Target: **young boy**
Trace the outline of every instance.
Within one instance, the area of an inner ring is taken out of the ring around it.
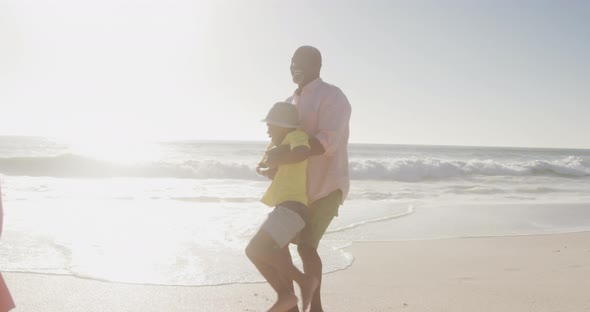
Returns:
[[[278,299],[268,312],[283,312],[297,309],[297,298],[293,292],[292,286],[293,280],[300,286],[303,310],[307,310],[313,294],[319,283],[317,278],[304,274],[293,265],[288,248],[289,244],[305,226],[308,212],[307,183],[307,159],[309,155],[309,148],[308,137],[306,133],[297,129],[299,124],[299,115],[296,107],[289,103],[279,102],[272,107],[267,116],[263,121],[267,123],[268,131],[271,141],[261,162],[257,168],[257,172],[272,179],[271,184],[261,200],[265,204],[274,208],[246,248],[246,253],[248,257],[278,294]]]

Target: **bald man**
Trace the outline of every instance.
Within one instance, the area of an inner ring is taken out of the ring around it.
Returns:
[[[296,105],[298,109],[302,128],[309,136],[312,156],[308,161],[308,194],[310,206],[310,218],[308,224],[301,234],[298,242],[298,252],[302,260],[305,272],[319,279],[320,284],[313,297],[310,308],[310,312],[322,312],[321,293],[322,262],[317,250],[319,243],[334,217],[338,215],[339,206],[343,203],[349,191],[348,154],[349,123],[351,114],[351,106],[343,92],[337,87],[323,81],[320,77],[322,58],[320,51],[314,47],[308,46],[302,46],[297,49],[292,57],[290,69],[293,81],[298,87],[293,94],[287,101]]]
[[[322,272],[322,262],[317,250],[322,238],[334,217],[338,216],[338,210],[349,192],[348,153],[349,124],[351,113],[351,106],[343,92],[337,87],[323,81],[320,77],[322,58],[320,51],[316,48],[311,46],[302,46],[297,49],[292,57],[290,69],[293,81],[298,87],[293,94],[286,101],[295,105],[299,113],[301,129],[307,133],[310,138],[309,142],[312,156],[308,160],[307,181],[310,215],[307,225],[295,242],[298,246],[298,252],[302,260],[305,273],[315,277],[321,282]],[[310,307],[310,312],[323,312],[320,287],[316,288]],[[280,288],[293,287],[292,285],[281,285]],[[299,311],[295,308],[288,312]]]

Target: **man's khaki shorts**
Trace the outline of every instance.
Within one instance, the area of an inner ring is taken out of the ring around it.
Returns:
[[[318,248],[319,243],[334,217],[338,215],[338,210],[342,200],[342,192],[338,190],[312,203],[309,208],[309,218],[305,228],[300,232],[298,238],[293,242],[301,246],[305,246],[314,248]]]

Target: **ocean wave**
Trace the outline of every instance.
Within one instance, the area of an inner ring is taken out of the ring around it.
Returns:
[[[228,179],[255,179],[259,178],[255,172],[253,166],[237,163],[226,163],[214,160],[206,160],[202,161],[192,160],[176,163],[159,162],[136,164],[135,165],[114,163],[71,154],[65,154],[60,156],[50,157],[34,157],[0,158],[0,173],[7,175],[18,176],[78,178],[126,177],[165,178],[182,178],[205,179],[211,178]]]
[[[486,195],[503,194],[508,192],[504,189],[492,187],[478,186],[472,186],[470,187],[452,187],[448,190],[445,191],[445,193],[454,194],[469,194]]]
[[[0,158],[0,173],[6,175],[19,176],[79,178],[121,177],[170,178],[207,179],[237,179],[250,180],[263,179],[255,173],[254,164],[249,164],[216,160],[190,160],[176,163],[164,162],[129,164],[119,164],[71,154],[52,157],[32,157]],[[590,165],[578,156],[570,156],[557,160],[534,160],[514,162],[475,159],[466,161],[460,160],[445,160],[433,158],[410,158],[381,160],[350,160],[350,177],[354,180],[382,180],[412,182],[428,180],[442,180],[451,178],[475,176],[543,176],[586,177],[590,176]]]
[[[436,180],[459,177],[472,176],[544,176],[583,177],[590,176],[590,167],[581,157],[569,156],[562,159],[550,161],[542,160],[535,160],[516,162],[502,162],[494,160],[483,160],[475,159],[466,161],[458,160],[445,160],[430,158],[417,158],[395,159],[386,161],[378,160],[350,161],[350,173],[351,179],[366,180],[386,180],[412,182],[427,180]]]

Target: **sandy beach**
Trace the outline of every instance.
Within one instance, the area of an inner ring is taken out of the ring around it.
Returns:
[[[348,269],[325,275],[324,297],[326,311],[512,311],[569,311],[590,311],[590,243],[590,232],[528,236],[467,238],[419,241],[355,243],[349,248],[355,258],[354,264]],[[21,273],[4,273],[5,277],[17,304],[16,312],[63,311],[142,311],[263,311],[274,301],[274,295],[268,285],[262,283],[199,287],[181,287],[117,284],[71,277]]]
[[[267,312],[278,300],[270,282],[281,292],[280,310],[297,302],[260,264],[267,264],[303,284],[306,308],[316,280],[321,278],[323,312],[590,312],[590,79],[590,1],[560,1],[330,1],[100,0],[0,0],[0,312]],[[304,259],[289,245],[295,267],[308,269],[304,277],[275,250],[296,238]]]

